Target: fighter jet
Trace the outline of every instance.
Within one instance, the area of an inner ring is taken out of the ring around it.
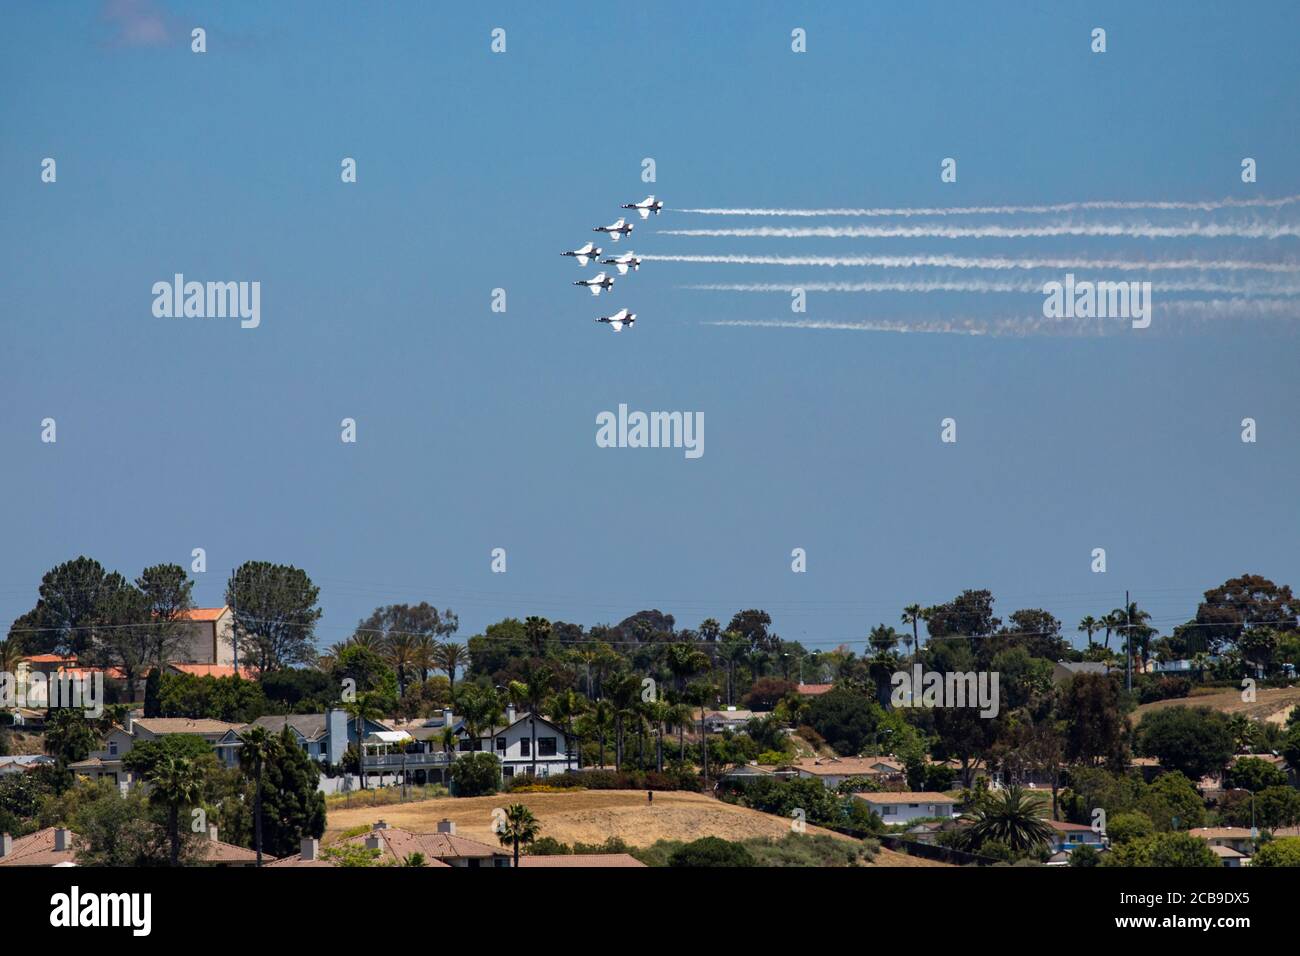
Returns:
[[[628,309],[624,308],[614,314],[606,317],[603,316],[595,320],[599,323],[606,323],[616,332],[620,332],[625,325],[630,328],[634,323],[636,318],[636,313],[629,313]]]
[[[572,257],[576,258],[577,262],[580,266],[585,267],[589,261],[598,257],[603,251],[599,248],[594,246],[592,242],[587,242],[583,246],[576,250],[563,252],[561,256]]]
[[[642,260],[630,251],[622,255],[602,260],[602,264],[615,265],[620,275],[626,275],[628,271],[629,267],[634,271],[638,270]]]
[[[621,236],[629,234],[634,228],[633,224],[626,223],[624,218],[619,218],[617,221],[607,226],[594,227],[593,231],[608,233],[611,241],[617,242]]]
[[[607,277],[605,273],[601,272],[590,279],[578,280],[572,284],[589,288],[593,296],[598,296],[603,289],[612,289],[614,282],[613,278]]]
[[[647,219],[651,212],[658,215],[662,209],[664,205],[662,201],[656,200],[654,196],[650,195],[644,200],[638,203],[628,204],[622,204],[620,208],[629,209],[636,209],[639,213],[642,220]]]

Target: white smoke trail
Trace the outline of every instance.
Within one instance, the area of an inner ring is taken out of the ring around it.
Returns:
[[[975,280],[933,280],[916,282],[896,281],[863,282],[857,283],[831,282],[702,284],[679,287],[687,290],[768,293],[789,293],[798,289],[807,292],[864,293],[892,292],[911,293],[952,292],[996,293],[1042,293],[1043,282],[1029,280],[1017,281]],[[1300,286],[1284,286],[1244,287],[1238,284],[1198,280],[1154,282],[1151,289],[1156,292],[1218,292],[1247,297],[1260,296],[1300,295]]]
[[[878,226],[760,227],[720,229],[690,229],[660,230],[658,234],[691,237],[791,238],[1036,238],[1068,236],[1146,238],[1227,238],[1272,239],[1300,236],[1300,225],[1255,223],[1245,224],[1194,223],[1162,227],[1150,223],[1128,224],[1082,224],[1060,223],[1043,226],[1008,226],[986,225],[970,227],[946,226]]]
[[[1086,269],[1132,271],[1188,270],[1193,271],[1261,271],[1277,273],[1300,273],[1300,262],[1266,262],[1224,259],[1168,259],[1164,260],[1094,259],[1079,257],[1013,257],[995,256],[975,257],[944,255],[790,256],[724,254],[663,255],[641,255],[643,261],[714,264],[769,265],[822,267],[866,267],[899,268],[938,267],[961,269],[1001,270],[1020,269]]]
[[[937,319],[915,318],[866,320],[784,319],[771,320],[751,319],[711,320],[700,323],[706,326],[846,331],[872,331],[1002,337],[1024,337],[1038,335],[1090,336],[1122,333],[1130,328],[1128,319],[1047,319],[1040,315],[986,319],[953,318]],[[1295,303],[1283,300],[1262,305],[1259,301],[1227,299],[1155,303],[1151,329],[1159,331],[1162,317],[1169,313],[1186,314],[1194,324],[1204,320],[1276,317],[1300,320],[1300,307]],[[1180,329],[1186,327],[1187,322],[1179,322]]]
[[[1300,201],[1300,194],[1273,199],[1226,199],[1211,201],[1086,201],[1031,205],[1002,205],[959,207],[921,207],[899,208],[878,207],[858,208],[808,208],[804,209],[762,208],[691,208],[671,210],[677,212],[726,216],[809,217],[834,216],[883,217],[946,216],[978,214],[1043,214],[1098,210],[1176,210],[1209,212],[1231,208],[1276,208]]]

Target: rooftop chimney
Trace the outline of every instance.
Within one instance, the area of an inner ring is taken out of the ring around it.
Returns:
[[[436,828],[436,832],[452,835],[456,835],[456,825],[454,821],[445,818],[438,821]]]
[[[454,718],[453,709],[449,707],[443,709],[442,713],[443,715],[443,727],[450,727],[454,722]]]
[[[54,832],[54,850],[57,852],[64,852],[70,849],[69,842],[69,830],[66,828],[56,828]]]
[[[365,841],[366,850],[381,850],[381,841],[379,837],[375,835],[369,835]]]
[[[302,838],[301,845],[300,859],[304,861],[314,861],[318,859],[319,853],[319,840],[315,838]]]
[[[385,830],[389,828],[388,823],[384,820],[381,819],[376,821],[373,825],[372,829],[377,830]]]
[[[516,709],[514,704],[507,704],[506,714],[507,725],[513,725],[516,721]]]
[[[218,827],[214,824],[210,824],[208,828],[208,835],[211,842],[218,842]]]
[[[0,835],[0,859],[12,853],[13,847],[13,838],[10,833],[6,832]]]

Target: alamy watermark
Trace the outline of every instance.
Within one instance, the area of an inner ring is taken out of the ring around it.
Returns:
[[[1132,327],[1136,329],[1148,328],[1151,322],[1151,297],[1152,283],[1148,281],[1095,282],[1088,280],[1076,281],[1073,273],[1067,273],[1064,282],[1050,281],[1044,284],[1043,316],[1050,319],[1095,318],[1115,318],[1132,319]]]
[[[683,448],[687,459],[700,458],[704,452],[704,423],[703,412],[660,411],[650,412],[635,411],[629,412],[627,404],[619,404],[617,413],[603,410],[596,415],[596,445],[601,448]]]
[[[103,672],[95,671],[84,677],[65,673],[47,674],[40,672],[22,674],[0,671],[0,709],[8,710],[16,708],[51,709],[81,709],[86,717],[96,719],[103,715],[104,696]]]
[[[241,318],[241,328],[257,328],[260,324],[260,281],[197,282],[185,280],[183,274],[177,273],[171,282],[164,280],[153,284],[151,293],[155,296],[152,308],[154,317],[169,318]]]
[[[894,708],[979,708],[980,717],[993,718],[999,714],[999,672],[945,672],[925,671],[920,664],[915,664],[911,671],[897,671],[891,677],[892,692],[891,703]]]

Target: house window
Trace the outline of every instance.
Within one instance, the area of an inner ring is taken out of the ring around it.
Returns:
[[[467,738],[460,741],[458,747],[459,752],[470,752],[474,749],[472,746],[473,741]]]
[[[496,737],[496,749],[498,753],[505,753],[507,748],[507,741],[505,737]]]
[[[528,738],[524,738],[520,740],[521,756],[526,757],[531,757],[531,740]]]
[[[555,737],[542,737],[537,740],[538,746],[538,756],[543,757],[552,757],[557,755],[557,745]]]
[[[894,805],[885,805],[882,810],[882,816],[893,815],[897,815],[897,807]]]
[[[502,769],[503,778],[512,778],[514,774],[514,770],[513,766],[504,766]]]
[[[110,756],[116,756],[118,753],[118,746],[117,741],[113,740],[109,742],[109,752]]]

